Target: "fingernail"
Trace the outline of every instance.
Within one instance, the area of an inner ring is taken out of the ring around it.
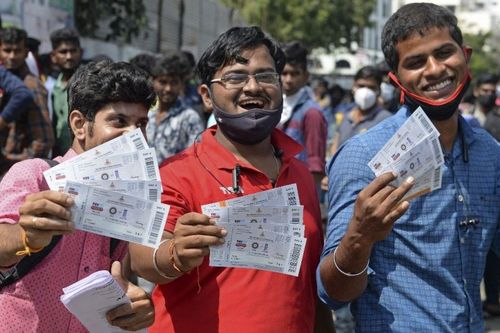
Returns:
[[[223,236],[227,235],[227,230],[226,229],[222,229],[221,232],[221,233]]]
[[[210,225],[211,224],[216,224],[217,219],[211,218],[209,220]]]
[[[74,199],[72,197],[68,197],[66,200],[67,204],[69,205],[73,205],[74,203]]]
[[[414,177],[411,176],[407,178],[406,181],[408,184],[413,184],[415,180]]]
[[[392,175],[396,178],[398,177],[398,174],[396,172],[392,171]]]
[[[74,229],[75,226],[73,222],[68,222],[67,226],[68,224],[68,228],[73,229]]]
[[[219,238],[219,243],[221,244],[225,243],[225,239],[223,238]]]

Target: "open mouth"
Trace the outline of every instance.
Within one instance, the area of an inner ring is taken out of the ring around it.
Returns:
[[[447,89],[453,82],[451,78],[448,78],[444,80],[437,83],[435,83],[428,85],[424,87],[424,91],[431,92],[435,92],[433,91],[439,92],[439,91]]]
[[[244,109],[247,110],[249,110],[259,108],[264,108],[265,104],[263,101],[259,100],[247,100],[239,103],[239,106]]]

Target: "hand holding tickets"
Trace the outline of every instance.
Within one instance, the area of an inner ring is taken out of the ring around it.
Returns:
[[[77,229],[140,244],[151,247],[158,247],[169,210],[169,206],[160,203],[161,185],[157,159],[154,149],[149,148],[141,131],[136,129],[85,152],[44,172],[44,176],[51,190],[64,192],[72,196],[75,204],[71,209],[71,220]]]
[[[299,274],[306,242],[303,220],[303,208],[300,204],[296,184],[285,186],[232,199],[202,206],[202,213],[216,220],[216,224],[228,231],[223,245],[210,247],[210,265],[220,267],[236,267],[266,270],[295,276]]]
[[[439,141],[439,133],[420,106],[407,120],[368,164],[377,177],[388,172],[394,172],[398,177],[391,184],[397,187],[410,176],[415,179],[415,183],[402,200],[408,200],[440,188],[441,184],[442,172],[441,167],[444,162],[444,160]]]

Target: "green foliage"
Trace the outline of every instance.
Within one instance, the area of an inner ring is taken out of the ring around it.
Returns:
[[[74,9],[75,25],[82,36],[95,37],[101,19],[106,21],[111,32],[106,35],[105,40],[123,40],[129,43],[133,37],[138,35],[141,29],[146,23],[145,7],[142,0],[116,0],[112,1],[92,0],[74,0]]]
[[[277,39],[282,42],[294,40],[299,40],[311,48],[319,47],[330,48],[334,46],[349,46],[352,41],[360,41],[362,34],[362,29],[370,25],[369,16],[375,7],[376,0],[259,0],[246,1],[242,0],[221,0],[225,5],[237,9],[242,17],[249,23],[257,25]]]
[[[494,37],[489,33],[470,34],[464,33],[464,44],[471,47],[473,51],[470,65],[473,76],[476,76],[477,74],[486,72],[499,74],[500,62],[500,37]]]

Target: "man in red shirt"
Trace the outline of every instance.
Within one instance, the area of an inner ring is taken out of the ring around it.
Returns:
[[[155,322],[149,332],[157,332],[313,332],[315,328],[328,330],[331,326],[331,312],[317,310],[314,275],[323,241],[318,200],[312,177],[306,165],[293,157],[304,148],[275,128],[280,119],[282,108],[282,92],[279,77],[285,62],[282,50],[257,27],[236,28],[224,32],[205,52],[199,62],[197,69],[202,81],[200,90],[205,106],[213,110],[218,127],[208,129],[193,146],[169,159],[160,167],[163,184],[162,202],[171,205],[163,242],[156,251],[137,245],[130,246],[133,270],[141,276],[158,284],[153,293],[155,308]],[[301,203],[304,207],[304,222],[307,242],[299,277],[253,269],[214,267],[208,265],[209,246],[222,244],[227,232],[201,213],[202,205],[258,192],[293,183],[297,184]],[[232,178],[234,169],[240,169],[236,183]]]

